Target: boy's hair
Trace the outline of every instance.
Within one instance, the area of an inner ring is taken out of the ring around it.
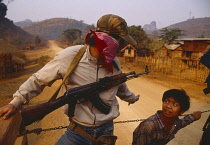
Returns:
[[[190,98],[183,89],[179,90],[180,89],[172,89],[165,91],[162,98],[162,102],[166,101],[164,100],[170,97],[174,98],[175,100],[179,102],[181,107],[181,111],[187,111],[190,107]]]

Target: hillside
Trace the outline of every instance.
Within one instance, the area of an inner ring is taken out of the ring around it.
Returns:
[[[186,21],[174,24],[167,27],[167,28],[172,29],[174,28],[178,28],[185,31],[186,32],[184,32],[186,36],[179,37],[182,38],[196,38],[202,35],[203,35],[207,38],[210,38],[210,17],[205,17],[207,18],[198,18],[190,19]]]
[[[16,48],[20,49],[24,49],[25,45],[29,44],[35,46],[35,50],[38,47],[46,46],[47,44],[47,40],[40,37],[39,39],[41,40],[39,44],[40,45],[35,45],[36,36],[35,36],[31,34],[26,31],[25,31],[19,27],[15,25],[14,25],[13,21],[10,20],[6,18],[1,18],[0,23],[0,39],[7,41],[7,42],[16,46]]]
[[[49,19],[38,22],[33,23],[24,27],[22,27],[23,29],[24,30],[34,35],[37,35],[43,38],[50,40],[57,40],[64,30],[75,28],[76,29],[80,29],[82,32],[87,26],[88,25],[82,22],[83,21],[78,21],[73,19],[65,18],[51,18],[53,19]]]
[[[30,19],[26,19],[26,20],[18,22],[13,23],[17,26],[22,27],[29,25],[33,23]]]
[[[36,22],[32,23],[21,28],[24,30],[34,35],[37,35],[46,39],[51,40],[56,40],[61,35],[64,30],[74,28],[79,29],[84,32],[83,36],[86,32],[85,29],[88,25],[82,22],[83,21],[78,21],[73,19],[65,18],[51,18],[53,19],[42,20],[44,21]],[[185,31],[185,36],[181,36],[180,38],[196,38],[201,36],[202,35],[208,38],[210,38],[210,17],[205,17],[207,18],[195,18],[184,21],[179,23],[173,24],[167,27],[168,28],[172,29],[174,28],[178,28]],[[148,30],[148,31],[144,29],[147,33],[148,34],[152,34],[153,32],[154,31]],[[20,24],[24,24],[26,23],[22,23]],[[18,26],[18,23],[14,23],[17,24]]]
[[[0,39],[6,40],[7,41],[15,45],[19,45],[20,43],[23,44],[29,42],[34,41],[35,37],[29,33],[23,30],[19,27],[15,26],[12,21],[6,18],[2,18],[0,22]]]
[[[46,40],[41,38],[37,36],[34,36],[28,32],[25,31],[19,27],[14,24],[13,21],[7,18],[6,19],[7,11],[8,9],[6,5],[0,1],[0,39],[5,40],[3,41],[0,42],[5,42],[9,44],[8,45],[12,44],[13,45],[17,48],[22,49],[24,49],[26,46],[27,45],[31,47],[31,46],[36,49],[38,47],[46,46],[47,42]],[[1,46],[1,43],[0,44]]]
[[[178,37],[180,38],[178,39],[185,38],[197,38],[203,36],[207,38],[210,38],[210,17],[205,17],[207,18],[197,18],[189,19],[185,21],[170,25],[165,28],[173,29],[176,28],[183,30],[184,30],[184,32],[185,36]],[[158,34],[160,29],[157,30],[156,26],[156,22],[154,21],[149,24],[144,25],[144,31],[148,34],[154,37]]]

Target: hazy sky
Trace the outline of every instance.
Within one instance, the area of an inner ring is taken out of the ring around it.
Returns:
[[[195,18],[210,17],[210,0],[14,0],[13,2],[9,3],[6,17],[14,21],[15,22],[22,21],[26,19],[30,19],[33,21],[41,21],[47,19],[58,17],[71,18],[78,20],[82,20],[88,24],[96,24],[96,21],[103,15],[112,13],[120,16],[124,18],[127,22],[129,26],[134,25],[141,25],[142,27],[146,24],[150,24],[152,21],[156,21],[157,28],[161,28],[177,23],[181,22],[193,17]],[[3,0],[4,3],[7,4],[8,0]]]

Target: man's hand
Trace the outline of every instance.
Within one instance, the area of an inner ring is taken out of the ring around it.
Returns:
[[[139,100],[140,96],[139,93],[136,97],[136,98],[135,102],[130,103],[132,102],[129,102],[128,105],[129,105],[134,103]]]
[[[196,119],[197,120],[201,118],[201,111],[196,111],[194,112],[193,113],[193,114]]]
[[[136,97],[136,101],[138,101],[140,97],[139,93]]]
[[[0,108],[0,117],[3,117],[3,119],[8,119],[9,118],[17,112],[18,110],[16,107],[11,104],[7,104],[9,105],[6,105]]]

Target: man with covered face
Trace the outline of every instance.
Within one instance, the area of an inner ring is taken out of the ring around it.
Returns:
[[[72,73],[65,81],[61,89],[63,93],[68,89],[77,87],[97,81],[101,78],[108,76],[116,75],[122,73],[119,60],[116,57],[116,52],[124,40],[133,45],[137,44],[128,33],[127,24],[125,20],[117,15],[108,14],[101,17],[98,21],[96,31],[90,30],[85,39],[86,45],[79,45],[68,47],[57,54],[53,60],[48,63],[41,69],[35,73],[24,83],[20,87],[13,96],[14,98],[9,104],[0,108],[0,116],[6,119],[17,112],[21,105],[26,104],[34,97],[41,93],[45,86],[51,86],[55,80],[62,79],[66,73],[70,64],[77,53],[84,47],[86,47],[85,52],[78,64],[76,68]],[[125,101],[131,104],[139,100],[139,95],[136,95],[129,90],[125,82],[119,85],[98,94],[101,100],[107,105],[112,106],[108,114],[104,114],[96,108],[90,100],[77,101],[73,115],[69,116],[70,124],[65,133],[56,144],[61,145],[80,145],[88,145],[92,143],[87,137],[89,135],[96,139],[103,135],[112,135],[114,129],[113,124],[113,120],[119,116],[119,105],[116,96]],[[71,106],[65,107],[66,114],[69,115],[68,110]],[[77,130],[81,130],[86,133],[77,132]],[[83,135],[87,133],[88,135]]]

